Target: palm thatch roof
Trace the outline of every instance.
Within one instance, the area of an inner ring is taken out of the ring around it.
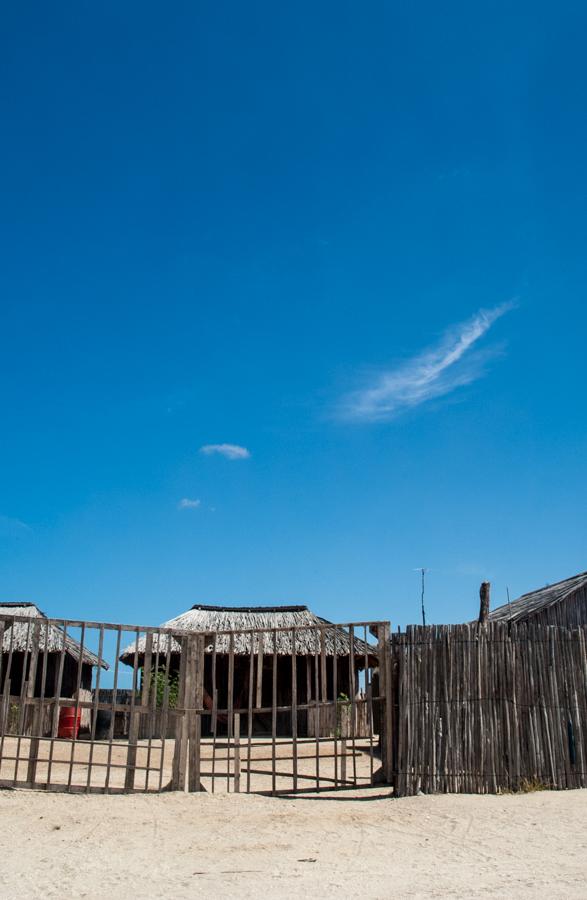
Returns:
[[[587,571],[564,580],[525,594],[508,604],[502,605],[491,612],[488,617],[490,621],[508,621],[515,622],[525,620],[540,612],[549,608],[564,600],[577,591],[587,586]]]
[[[229,652],[232,632],[233,647],[235,655],[250,655],[253,640],[253,653],[259,650],[259,632],[264,630],[263,639],[264,654],[273,654],[274,648],[279,656],[291,656],[293,648],[291,629],[295,629],[295,656],[313,655],[321,652],[321,638],[319,629],[323,627],[325,654],[329,656],[348,656],[350,648],[350,640],[348,632],[317,616],[305,606],[254,606],[232,607],[197,604],[187,611],[165,623],[160,627],[181,631],[204,633],[206,637],[205,652],[212,653],[214,649],[214,634],[216,654],[225,654]],[[180,643],[170,634],[153,634],[153,652],[168,653],[181,653]],[[120,659],[131,666],[134,662],[135,648],[139,656],[145,653],[146,640],[144,636],[124,649]],[[354,651],[356,656],[360,657],[373,652],[373,648],[355,636]],[[271,629],[289,629],[275,632]]]
[[[34,644],[34,633],[32,620],[36,619],[47,620],[45,614],[33,603],[6,603],[0,603],[0,622],[4,622],[4,634],[1,647],[3,653],[9,653],[11,648],[13,652],[32,652]],[[46,624],[41,623],[39,630],[38,646],[39,652],[59,653],[64,645],[65,653],[79,661],[81,647],[79,643],[68,635],[64,635],[62,629],[56,625],[50,623]],[[82,653],[82,661],[92,666],[100,665],[105,669],[109,669],[108,665],[104,660],[100,661],[98,657],[85,647]],[[19,622],[14,617],[28,620]]]

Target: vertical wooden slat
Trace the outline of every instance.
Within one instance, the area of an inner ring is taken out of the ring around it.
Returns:
[[[147,734],[152,735],[152,716],[149,709],[151,693],[156,694],[156,683],[152,686],[153,633],[149,631],[145,636],[145,650],[143,662],[141,689],[141,710],[147,709],[146,713],[135,711],[135,722],[136,745],[140,739],[146,721]],[[149,737],[148,744],[146,768],[144,773],[145,781],[145,790],[148,790],[149,770],[151,751],[151,737]],[[134,762],[136,774],[136,760],[138,749],[134,749],[135,758]],[[136,788],[136,776],[133,787]],[[129,730],[129,742],[130,740],[130,728]]]
[[[63,678],[67,635],[67,624],[64,624],[61,633],[61,643],[58,668],[57,677],[55,685],[52,715],[51,742],[50,743],[47,776],[47,785],[51,785],[51,779],[53,760],[55,742],[57,738],[60,709],[59,701],[61,694]]]
[[[211,792],[215,793],[216,767],[217,722],[218,691],[216,685],[217,657],[217,636],[214,632],[212,640],[211,686],[212,696],[212,711],[211,720],[212,742],[211,782]]]
[[[116,713],[115,708],[117,704],[118,688],[119,656],[120,658],[122,629],[118,625],[117,634],[116,647],[114,661],[113,686],[111,697],[111,715],[108,736],[108,747],[105,782],[105,791],[109,793],[111,772],[114,734]]]
[[[202,790],[201,779],[201,711],[203,707],[203,677],[205,645],[204,635],[198,634],[190,637],[188,659],[186,674],[186,690],[187,704],[190,708],[188,722],[189,747],[188,754],[189,765],[188,788],[189,792],[198,792]]]
[[[292,766],[293,792],[297,791],[298,783],[298,753],[297,740],[298,736],[297,707],[297,677],[296,628],[293,626],[291,634],[291,646],[292,650],[291,657],[291,684],[292,688],[291,701],[292,756]]]
[[[43,684],[39,705],[35,704],[32,710],[31,737],[29,744],[29,757],[27,771],[27,782],[33,784],[36,780],[37,764],[40,744],[39,737],[42,727],[42,701],[44,697],[44,684]],[[33,699],[35,695],[37,670],[41,636],[41,624],[37,619],[33,629],[33,643],[31,665],[27,695],[27,699]],[[44,630],[45,640],[45,650],[47,645],[47,635],[48,629],[46,625]]]
[[[338,742],[341,735],[341,726],[340,707],[338,699],[338,627],[333,627],[333,691],[334,713],[334,780],[335,788],[337,788],[339,783],[339,746]]]
[[[367,637],[367,626],[363,627],[363,641],[365,646],[364,653],[364,664],[366,719],[369,742],[369,764],[370,768],[369,781],[370,785],[373,785],[374,766],[373,738],[372,690],[370,664]],[[395,728],[394,730],[394,738],[395,736]]]
[[[160,711],[161,731],[161,746],[159,776],[158,791],[161,792],[163,785],[163,778],[169,721],[170,688],[171,666],[171,661],[174,638],[171,634],[162,635],[159,631],[157,637],[158,647],[163,641],[163,646],[166,647],[163,694]],[[175,749],[177,718],[175,718],[173,731],[174,745]],[[171,784],[173,784],[173,775]]]
[[[5,737],[8,727],[8,713],[10,701],[11,689],[11,673],[13,653],[14,635],[14,622],[12,619],[12,626],[9,626],[10,630],[8,658],[4,672],[3,692],[2,701],[0,708],[0,766],[1,768],[3,758]],[[13,780],[16,781],[16,773]]]
[[[263,654],[264,636],[263,632],[259,632],[259,638],[257,656],[257,672],[256,695],[256,701],[255,705],[257,709],[262,707],[262,694],[263,672]]]
[[[161,718],[157,711],[157,700],[159,681],[160,645],[159,636],[152,635],[152,642],[155,647],[155,666],[151,677],[150,692],[148,700],[149,710],[147,722],[147,736],[148,740],[147,747],[145,781],[145,790],[149,791],[149,782],[151,771],[152,749],[152,743],[157,721],[161,729]]]
[[[381,708],[380,717],[382,733],[381,737],[382,765],[384,777],[388,783],[392,783],[393,763],[393,749],[391,729],[392,711],[391,668],[390,624],[386,622],[378,625],[378,657],[380,673],[380,694],[383,689],[383,700],[380,704]]]
[[[83,666],[84,647],[86,626],[82,621],[80,633],[80,639],[76,682],[75,701],[76,699],[75,708],[73,732],[73,737],[71,743],[71,750],[68,773],[67,785],[68,791],[71,789],[72,783],[75,754],[78,734],[78,730],[79,708],[81,681]]]
[[[351,739],[352,755],[353,777],[353,782],[356,787],[357,782],[356,763],[356,741],[355,737],[356,731],[356,686],[355,653],[354,626],[349,625],[349,679],[351,707]]]
[[[240,755],[240,714],[235,712],[234,717],[234,793],[240,793],[241,760]]]
[[[254,669],[255,664],[254,639],[256,634],[250,634],[249,674],[248,692],[247,733],[247,766],[246,789],[247,793],[250,793],[251,783],[251,754],[252,750],[253,710]]]
[[[273,629],[273,648],[272,671],[272,711],[271,715],[272,729],[272,794],[275,795],[276,791],[276,741],[277,719],[277,680],[278,676],[277,669],[278,660],[277,651],[277,633]]]
[[[172,790],[185,791],[186,781],[188,732],[186,717],[186,672],[187,640],[186,636],[179,636],[175,638],[180,645],[180,666],[178,676],[178,692],[174,757],[172,768],[172,780],[171,784]]]
[[[98,710],[100,683],[103,650],[104,634],[104,626],[101,625],[99,631],[98,662],[96,677],[96,684],[94,694],[94,698],[90,728],[90,745],[87,777],[86,784],[86,791],[89,791],[91,785],[95,735],[96,731],[96,723]]]
[[[136,771],[137,747],[140,721],[139,716],[135,711],[136,703],[136,695],[138,687],[138,670],[140,631],[137,627],[135,649],[133,663],[133,674],[132,691],[129,718],[129,729],[125,781],[125,791],[130,792],[134,791]],[[152,633],[147,633],[145,641],[145,648],[143,674],[147,666],[150,677],[150,668],[152,641]],[[146,691],[148,697],[148,678],[146,683],[143,675],[143,691]]]
[[[320,703],[320,697],[319,674],[320,670],[319,663],[320,631],[318,626],[313,626],[312,636],[314,644],[314,676],[315,718],[314,722],[315,736],[315,771],[316,791],[318,792],[320,788],[320,748],[321,726]]]
[[[25,645],[25,652],[23,662],[21,684],[19,699],[18,722],[18,732],[16,744],[14,775],[15,781],[18,781],[18,775],[21,759],[20,754],[22,742],[22,736],[25,729],[26,719],[26,697],[28,690],[28,673],[30,666],[31,633],[32,619],[29,619],[27,626],[27,635]]]
[[[227,791],[230,791],[231,759],[231,745],[234,722],[233,721],[234,697],[234,632],[230,632],[229,637],[228,681],[227,722],[227,768],[226,773],[227,787]]]

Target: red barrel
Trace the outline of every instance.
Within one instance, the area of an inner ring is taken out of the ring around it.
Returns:
[[[75,707],[62,707],[59,714],[58,737],[62,738],[77,739],[81,721],[82,710],[78,708],[77,717]]]

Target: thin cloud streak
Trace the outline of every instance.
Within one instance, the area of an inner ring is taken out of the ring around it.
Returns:
[[[178,509],[182,510],[185,509],[193,509],[198,508],[201,504],[200,499],[182,498],[178,504]]]
[[[32,533],[32,529],[25,523],[18,519],[3,515],[0,515],[0,538],[17,538]]]
[[[371,422],[391,420],[403,412],[423,404],[428,401],[451,393],[458,388],[470,384],[483,374],[485,363],[496,354],[495,348],[482,350],[474,348],[476,344],[488,331],[494,322],[515,306],[515,302],[508,302],[487,310],[481,310],[470,319],[448,331],[438,345],[412,358],[394,369],[379,374],[373,384],[351,393],[344,398],[339,411],[342,418],[349,420]]]
[[[237,445],[225,443],[220,444],[213,444],[205,445],[200,448],[200,452],[206,455],[220,455],[230,460],[246,459],[251,457],[251,453],[247,448]]]

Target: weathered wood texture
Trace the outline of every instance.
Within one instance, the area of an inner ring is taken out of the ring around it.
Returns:
[[[395,712],[393,778],[396,795],[403,796],[417,793],[452,792],[491,793],[542,786],[554,789],[587,787],[587,626],[572,629],[488,621],[485,625],[409,627],[407,632],[392,635],[391,652]]]
[[[387,679],[380,679],[381,690],[374,695],[372,670],[377,662],[384,673],[389,671],[389,623],[330,624],[320,621],[292,626],[287,634],[290,648],[313,651],[286,656],[282,628],[274,627],[207,633],[127,626],[0,614],[0,785],[71,791],[137,792],[171,789],[195,791],[223,786],[228,791],[252,790],[252,775],[258,783],[267,776],[271,794],[293,791],[366,785],[374,781],[374,705],[384,712],[392,706]],[[358,738],[368,739],[369,769],[357,775]],[[300,770],[298,761],[312,746],[315,775]],[[121,639],[130,630],[134,637],[132,656],[121,652]],[[120,661],[131,666],[123,671],[131,688],[119,688]],[[112,687],[105,687],[103,671],[112,668]],[[271,747],[268,760],[258,751],[264,746]],[[165,769],[166,743],[169,751],[170,768]],[[256,754],[250,754],[254,734]],[[211,759],[202,751],[211,746]],[[371,637],[380,634],[378,647]],[[272,763],[268,771],[259,763]],[[334,771],[327,760],[335,758]]]

